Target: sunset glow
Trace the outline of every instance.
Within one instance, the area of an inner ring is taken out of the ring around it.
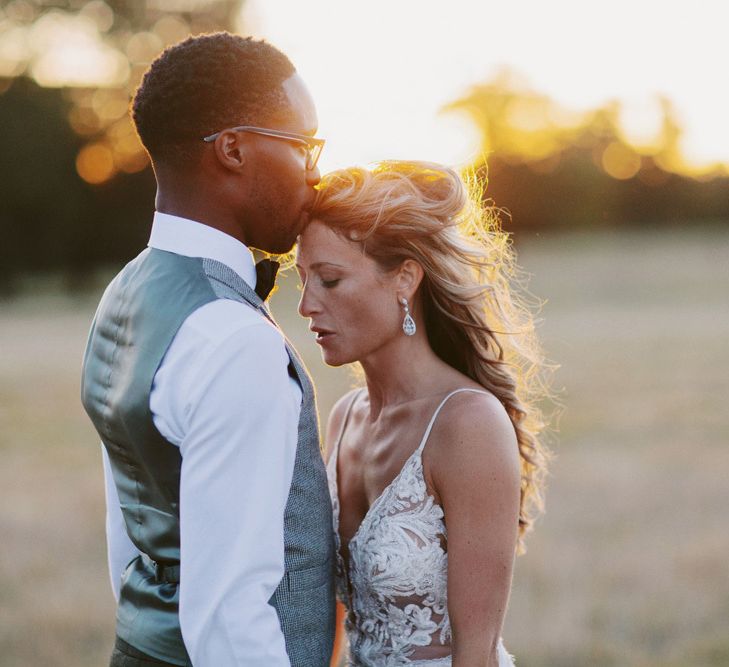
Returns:
[[[390,157],[431,159],[460,165],[472,161],[478,149],[477,137],[466,118],[439,112],[442,107],[467,92],[471,85],[487,82],[505,67],[523,76],[525,85],[558,101],[568,113],[578,113],[619,98],[625,105],[622,123],[626,140],[647,153],[660,130],[659,94],[673,100],[685,132],[680,145],[688,167],[701,171],[718,162],[729,163],[729,92],[726,86],[726,27],[729,23],[729,5],[721,0],[684,4],[671,0],[615,0],[609,3],[588,3],[571,0],[514,3],[465,0],[438,2],[431,0],[371,0],[366,3],[314,0],[304,3],[287,0],[247,0],[241,29],[268,39],[289,55],[309,84],[318,103],[321,132],[329,140],[321,161],[324,169]]]
[[[483,0],[373,0],[361,4],[336,0],[245,0],[239,23],[240,33],[263,37],[287,53],[307,82],[318,105],[321,136],[328,140],[320,163],[322,170],[392,158],[432,160],[460,166],[481,162],[494,151],[505,150],[542,170],[596,109],[615,109],[618,142],[601,148],[594,162],[616,179],[633,178],[648,157],[662,168],[698,176],[729,171],[729,92],[724,84],[727,56],[725,33],[729,20],[729,5],[723,0],[704,0],[691,6],[671,0],[615,0],[609,3],[586,3],[575,0],[512,3]],[[91,139],[102,132],[113,157],[113,167],[95,171],[96,175],[143,169],[146,162],[126,115],[129,94],[149,62],[165,47],[196,29],[178,17],[165,15],[141,32],[127,32],[107,40],[115,15],[103,0],[92,0],[73,13],[54,8],[35,16],[32,3],[16,0],[0,10],[0,77],[27,73],[43,86],[71,88],[76,103],[68,119],[76,132]],[[446,108],[488,84],[516,92],[499,118],[508,131],[489,138],[464,107]],[[672,123],[669,150],[665,123],[669,115]]]

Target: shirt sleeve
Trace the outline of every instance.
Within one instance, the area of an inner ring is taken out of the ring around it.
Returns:
[[[141,554],[128,536],[125,525],[107,451],[102,442],[101,446],[104,474],[106,506],[106,525],[107,551],[109,572],[113,594],[118,603],[122,575],[130,561]]]
[[[289,361],[281,333],[261,317],[214,345],[191,383],[185,403],[184,434],[179,444],[182,456],[180,499],[181,545],[180,621],[186,647],[195,667],[289,667],[289,661],[277,613],[268,602],[284,575],[284,511],[290,488],[296,452],[300,395],[293,392],[287,367]]]

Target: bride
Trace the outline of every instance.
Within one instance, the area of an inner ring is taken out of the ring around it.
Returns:
[[[334,407],[327,427],[328,471],[336,534],[338,595],[345,606],[350,665],[376,667],[408,665],[425,667],[512,666],[500,637],[510,589],[514,557],[539,505],[545,451],[538,438],[542,418],[535,404],[544,393],[540,377],[543,366],[529,311],[519,302],[511,284],[515,270],[512,251],[493,214],[451,169],[430,163],[384,162],[370,170],[355,167],[324,176],[311,222],[300,237],[296,264],[304,286],[298,311],[310,321],[326,363],[335,366],[359,361],[364,372],[365,386],[344,396]]]

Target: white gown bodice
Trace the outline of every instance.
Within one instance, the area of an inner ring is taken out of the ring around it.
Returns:
[[[342,429],[327,466],[328,481],[332,500],[337,564],[337,592],[348,611],[346,627],[350,648],[350,665],[358,667],[446,667],[451,665],[450,652],[451,632],[447,603],[447,536],[443,510],[428,492],[423,473],[422,452],[439,411],[451,396],[462,391],[479,391],[472,389],[459,389],[445,397],[434,413],[418,447],[407,460],[399,473],[372,504],[349,544],[349,566],[347,571],[341,552],[341,539],[339,533],[339,496],[337,484],[337,464],[339,447],[355,397],[349,404]],[[512,660],[500,643],[499,650],[499,667],[513,667]]]

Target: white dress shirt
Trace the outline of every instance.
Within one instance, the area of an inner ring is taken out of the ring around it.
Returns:
[[[278,616],[268,601],[284,575],[283,517],[294,468],[302,393],[298,384],[288,375],[288,357],[281,332],[260,313],[245,303],[220,298],[199,308],[185,320],[172,342],[154,378],[149,402],[155,425],[161,434],[181,451],[180,522],[181,534],[180,621],[183,638],[194,667],[274,667],[290,665]],[[256,280],[253,258],[247,247],[233,237],[200,223],[156,212],[148,246],[187,256],[212,258],[226,264],[254,288]],[[127,536],[107,456],[104,449],[109,563],[113,591],[118,599],[121,574],[138,552]]]

